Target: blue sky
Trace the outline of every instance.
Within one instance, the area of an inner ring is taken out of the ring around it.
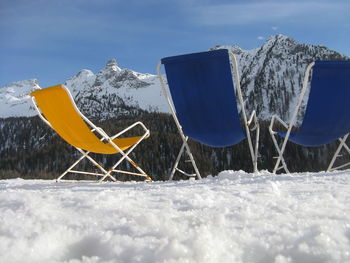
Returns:
[[[323,45],[350,56],[350,0],[293,0],[289,1],[279,0],[251,0],[144,0],[0,0],[0,86],[19,80],[37,78],[42,87],[62,83],[82,69],[90,69],[96,72],[104,67],[108,59],[116,58],[121,68],[128,68],[141,72],[155,74],[157,61],[162,57],[207,50],[216,45],[238,45],[245,49],[259,47],[270,35],[283,34],[289,36],[301,43]]]

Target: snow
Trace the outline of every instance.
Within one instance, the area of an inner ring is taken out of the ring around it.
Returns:
[[[98,74],[95,75],[91,70],[83,70],[68,80],[66,83],[67,88],[71,90],[74,98],[76,98],[83,95],[84,93],[88,93],[90,98],[92,93],[96,96],[95,100],[102,101],[104,99],[100,96],[107,96],[114,94],[122,98],[125,103],[130,106],[134,106],[147,111],[169,112],[168,106],[163,96],[157,76],[149,74],[145,74],[126,69],[121,69],[115,60],[110,60],[104,69],[100,70]],[[129,80],[127,75],[123,78],[118,80],[118,87],[115,86],[116,78],[126,73],[133,75],[134,79]],[[143,81],[145,85],[144,87],[137,87],[137,81]],[[96,79],[101,83],[98,87],[94,86]],[[100,92],[97,92],[97,88],[99,88]]]
[[[25,116],[34,116],[36,113],[35,109],[32,107],[32,103],[30,98],[29,93],[35,90],[40,88],[36,80],[34,79],[27,80],[21,81],[11,83],[3,87],[0,87],[0,118],[16,117]]]
[[[162,94],[158,78],[154,75],[135,72],[127,69],[121,69],[115,60],[111,60],[107,62],[106,67],[95,74],[90,70],[84,69],[75,75],[67,80],[65,84],[72,94],[76,102],[83,97],[87,97],[91,101],[99,101],[101,102],[111,95],[116,95],[123,99],[126,104],[130,106],[134,106],[144,110],[169,113],[168,105]],[[17,117],[29,117],[37,114],[32,104],[29,93],[40,88],[38,81],[34,79],[30,79],[11,83],[0,88],[0,118]],[[128,73],[135,77],[129,80],[127,75],[118,80],[118,78],[125,73]],[[113,108],[103,110],[108,117],[108,112],[114,112]],[[143,82],[144,86],[138,87],[139,82]],[[116,88],[113,82],[118,82],[118,87]],[[100,84],[96,84],[97,79]],[[90,102],[85,100],[84,103]]]
[[[158,78],[159,77],[150,75],[148,77],[142,76],[139,78],[146,82],[150,85],[144,88],[132,89],[124,86],[120,88],[119,93],[125,98],[130,98],[128,102],[130,105],[134,105],[140,107],[140,108],[148,111],[152,111],[169,113],[169,107],[162,93]]]
[[[252,174],[243,172],[224,171],[217,176],[195,181],[140,183],[133,182],[121,183],[67,182],[57,183],[53,181],[12,179],[0,181],[0,262],[183,262],[270,262],[279,263],[302,262],[350,262],[350,171],[326,173],[305,173],[285,175],[273,175],[267,172]]]
[[[306,44],[300,44],[288,37],[283,35],[272,36],[260,47],[246,50],[236,46],[216,46],[211,49],[227,48],[236,54],[238,61],[239,73],[241,77],[242,90],[246,103],[248,116],[255,109],[260,120],[269,121],[272,115],[277,114],[285,121],[290,120],[301,88],[306,66],[316,59],[349,59],[341,54],[324,47]],[[113,104],[105,98],[116,96],[129,106],[138,107],[144,110],[169,113],[168,105],[161,92],[159,81],[155,75],[136,72],[130,69],[120,68],[115,58],[107,62],[106,66],[96,74],[90,70],[85,69],[68,79],[65,83],[72,92],[74,99],[83,103],[84,107],[99,110],[82,111],[90,117],[95,117],[107,119],[116,117],[114,109],[122,104]],[[12,95],[8,96],[6,89],[11,88],[11,84],[0,88],[0,118],[4,118],[16,116],[31,116],[36,115],[28,96],[24,98],[17,94],[17,84],[12,91]],[[304,111],[298,117],[297,124],[301,123]],[[303,102],[302,110],[307,106]],[[78,107],[81,108],[78,102]]]

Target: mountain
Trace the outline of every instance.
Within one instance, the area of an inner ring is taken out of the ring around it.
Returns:
[[[156,76],[149,74],[143,74],[127,69],[121,69],[118,65],[115,59],[108,61],[105,67],[96,74],[89,70],[82,70],[72,77],[67,80],[65,84],[71,92],[80,110],[89,117],[100,119],[107,119],[129,114],[133,110],[141,110],[163,112],[168,112],[168,107],[160,89],[159,82]],[[40,88],[38,81],[33,79],[15,82],[0,88],[0,118],[17,117],[27,117],[37,115],[28,94],[32,91]]]
[[[250,50],[245,50],[237,46],[216,46],[211,49],[219,49],[226,48],[233,52],[238,58],[239,70],[245,106],[249,112],[256,110],[260,120],[269,120],[274,112],[285,120],[289,120],[298,97],[301,88],[305,70],[309,63],[316,60],[346,60],[350,58],[323,46],[301,44],[286,36],[277,35],[269,38],[261,47]],[[142,110],[164,112],[169,112],[168,107],[159,87],[159,81],[155,75],[138,73],[128,69],[121,69],[114,59],[107,62],[106,66],[96,74],[89,70],[82,70],[66,81],[66,85],[72,92],[73,96],[82,112],[97,119],[107,119],[128,114],[133,111]],[[33,116],[35,113],[31,107],[31,103],[27,94],[32,90],[39,88],[38,82],[34,79],[12,83],[0,89],[1,110],[0,117],[4,118],[15,116]],[[302,119],[302,113],[299,118],[299,123]],[[304,100],[304,108],[308,101]]]
[[[107,119],[123,115],[127,115],[130,111],[139,109],[148,111],[167,112],[168,108],[162,94],[157,77],[153,75],[138,73],[128,69],[121,69],[114,59],[107,62],[106,67],[96,74],[89,70],[83,70],[65,82],[65,84],[71,90],[76,101],[81,111],[91,117],[102,119]]]
[[[14,117],[27,116],[31,116],[35,115],[35,110],[32,105],[30,98],[29,93],[37,89],[41,89],[36,79],[31,79],[29,80],[25,80],[12,83],[0,88],[0,118]]]
[[[233,52],[237,57],[242,91],[248,113],[256,110],[260,120],[270,120],[273,114],[277,114],[287,121],[291,118],[292,111],[296,105],[298,96],[301,89],[305,71],[308,64],[316,60],[349,60],[350,58],[323,46],[305,44],[301,44],[286,36],[282,35],[277,35],[269,38],[261,47],[250,50],[245,50],[237,46],[217,46],[211,49],[220,49],[224,48]],[[302,111],[298,121],[302,121]],[[303,105],[305,107],[307,100],[306,98]]]

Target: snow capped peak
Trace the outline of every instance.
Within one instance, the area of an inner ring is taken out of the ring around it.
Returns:
[[[215,46],[211,50],[226,48],[236,54],[238,62],[242,90],[248,112],[256,110],[261,120],[269,120],[272,114],[277,114],[287,121],[296,102],[301,86],[306,66],[312,61],[325,59],[329,60],[350,59],[325,47],[305,44],[300,44],[294,40],[284,35],[276,35],[270,37],[262,46],[249,50],[245,50],[238,46]],[[96,74],[90,70],[84,69],[66,81],[66,85],[72,92],[80,108],[87,115],[103,119],[117,116],[121,114],[128,114],[129,107],[145,110],[158,110],[162,112],[168,112],[168,107],[162,95],[157,77],[149,74],[138,73],[132,70],[120,68],[116,60],[112,59],[107,62],[106,66]],[[32,105],[28,99],[26,109],[17,106],[19,101],[24,102],[23,98],[35,87],[39,88],[36,80],[28,80],[10,84],[0,89],[1,112],[0,117],[23,116],[30,116],[35,113],[27,109]]]
[[[95,81],[96,77],[94,73],[91,70],[83,69],[74,76],[67,80],[65,84],[65,85],[69,87],[72,92],[74,96],[84,89],[91,88],[91,87]]]
[[[292,47],[299,44],[296,41],[291,38],[284,35],[279,34],[279,35],[270,36],[264,44],[262,48],[265,48],[277,46],[281,49],[284,48]]]
[[[40,89],[37,79],[31,79],[27,80],[19,81],[8,84],[0,89],[0,118],[14,117],[26,115],[27,116],[32,116],[35,114],[35,110],[32,108],[29,94],[35,90]]]
[[[267,41],[274,40],[274,41],[277,40],[292,40],[291,38],[282,34],[279,34],[275,35],[271,35],[268,39]]]
[[[94,75],[94,73],[90,70],[84,69],[82,70],[75,75],[74,77],[84,78],[88,77],[92,75]]]
[[[108,61],[104,70],[114,71],[119,72],[121,71],[121,68],[119,67],[116,59],[112,59]]]
[[[154,75],[138,73],[128,69],[121,69],[118,65],[116,59],[112,59],[107,62],[106,66],[95,75],[91,70],[83,70],[66,82],[66,86],[71,90],[80,110],[88,116],[104,119],[116,117],[120,114],[129,114],[125,108],[132,107],[144,110],[148,110],[167,111],[167,106],[165,101],[162,97],[161,90],[159,86],[158,81]]]
[[[96,76],[95,84],[99,86],[100,85],[101,85],[107,80],[109,80],[121,74],[123,70],[119,67],[116,60],[114,59],[112,59],[108,61],[105,67],[101,70],[100,70]]]
[[[240,76],[241,86],[248,113],[256,110],[260,120],[270,120],[272,114],[278,114],[283,120],[288,121],[295,106],[302,86],[302,82],[307,65],[311,62],[317,60],[334,60],[349,59],[349,58],[327,48],[315,45],[301,44],[286,36],[282,35],[276,35],[270,37],[261,47],[250,50],[246,50],[240,49],[242,52],[234,52],[238,49],[234,46],[228,48],[237,55]],[[226,48],[228,46],[217,46],[213,49]],[[304,114],[301,114],[298,119],[300,123]],[[306,108],[306,99],[303,105]]]
[[[10,87],[18,87],[18,91],[21,88],[35,87],[39,87],[38,80],[36,79],[29,79],[27,80],[23,80],[10,83],[1,88],[0,89],[2,89]]]
[[[240,47],[236,45],[235,45],[231,47],[232,51],[235,53],[239,54],[243,52],[245,50]],[[229,47],[228,45],[227,47]]]
[[[105,68],[100,72],[119,72],[123,70],[119,67],[116,59],[111,59],[109,60],[108,60],[106,65]]]
[[[72,82],[76,82],[83,81],[88,79],[95,78],[95,74],[90,70],[84,69],[80,71],[75,75],[67,80],[67,83]]]
[[[220,46],[218,45],[213,48],[209,50],[222,49],[227,49],[231,51],[233,53],[237,55],[238,55],[245,51],[245,50],[240,47],[236,45],[231,46],[227,45]]]
[[[276,41],[280,43],[290,42],[294,43],[298,43],[295,40],[287,36],[280,34],[276,35],[272,35],[268,38],[266,42],[276,42]]]

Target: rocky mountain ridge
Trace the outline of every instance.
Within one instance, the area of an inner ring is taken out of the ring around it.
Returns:
[[[121,69],[118,65],[115,59],[108,61],[105,67],[95,75],[91,70],[83,69],[64,83],[71,92],[80,110],[85,114],[90,117],[103,120],[127,114],[133,111],[138,110],[164,112],[168,112],[166,102],[163,98],[157,77],[150,74],[144,74],[135,72],[129,69]],[[27,117],[37,115],[28,94],[35,89],[41,89],[36,79],[13,82],[1,88],[0,89],[0,118],[17,117]]]
[[[244,50],[237,46],[217,46],[212,49],[218,49],[225,48],[233,52],[237,57],[239,67],[240,81],[245,103],[248,113],[256,110],[260,120],[270,120],[272,115],[276,114],[286,121],[290,120],[292,112],[295,107],[301,89],[305,71],[309,63],[318,60],[349,60],[350,58],[337,52],[322,46],[306,44],[301,44],[286,36],[282,35],[277,35],[269,38],[261,47],[250,50]],[[298,121],[302,121],[302,111]],[[307,95],[304,104],[304,109],[307,102]]]
[[[346,60],[350,58],[325,47],[299,43],[289,37],[281,35],[277,35],[269,38],[261,47],[250,50],[245,50],[237,46],[217,46],[211,49],[227,48],[238,57],[240,79],[245,103],[248,113],[256,109],[260,120],[269,120],[273,114],[277,114],[288,121],[295,105],[301,88],[305,70],[309,63],[316,60]],[[121,69],[115,59],[108,61],[104,69],[95,74],[90,70],[82,70],[66,81],[66,85],[72,92],[73,96],[82,112],[97,119],[106,119],[128,114],[134,111],[140,110],[164,112],[169,112],[166,102],[162,95],[157,76],[149,74],[138,73],[128,69]],[[31,106],[31,103],[27,94],[32,90],[39,88],[38,80],[27,80],[13,83],[0,88],[0,117],[34,116],[35,112]],[[301,122],[302,116],[298,118]]]

